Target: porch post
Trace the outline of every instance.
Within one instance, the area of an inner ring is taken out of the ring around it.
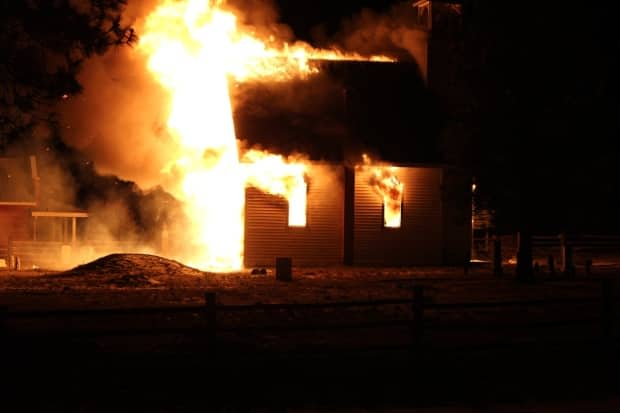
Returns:
[[[76,221],[77,219],[74,215],[72,218],[72,245],[74,249],[76,245]]]

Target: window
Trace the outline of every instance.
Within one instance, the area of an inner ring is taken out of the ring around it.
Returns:
[[[288,202],[289,209],[288,212],[288,223],[289,227],[305,227],[307,220],[307,184],[304,180],[303,184],[298,184],[291,193]]]
[[[363,154],[364,165],[364,169],[370,168],[368,179],[368,184],[383,202],[383,228],[400,228],[402,223],[402,209],[404,185],[396,175],[398,168],[387,166],[371,166],[369,157]]]
[[[402,223],[402,190],[396,193],[390,194],[393,196],[388,197],[384,197],[383,208],[383,223],[384,227],[389,228],[400,228]]]

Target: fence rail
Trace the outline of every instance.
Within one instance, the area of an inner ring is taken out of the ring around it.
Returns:
[[[585,235],[580,235],[578,236],[568,236],[566,239],[567,244],[576,247],[586,248],[605,247],[616,248],[620,247],[620,236]],[[562,240],[560,235],[540,235],[532,237],[533,246],[539,246],[560,247],[562,244]]]
[[[612,235],[581,235],[577,236],[570,236],[566,238],[567,244],[579,248],[620,248],[620,236]],[[560,235],[534,235],[532,238],[533,247],[547,247],[551,248],[555,247],[559,248],[562,244],[562,239]],[[491,248],[493,238],[489,236],[480,237],[475,235],[472,240],[475,246],[482,248]],[[504,247],[516,247],[517,241],[517,234],[512,235],[507,235],[499,236]]]
[[[455,310],[462,309],[482,309],[497,308],[518,307],[554,305],[573,304],[583,304],[600,302],[601,298],[570,298],[568,299],[557,299],[535,300],[509,301],[485,302],[468,302],[440,303],[428,304],[426,307],[430,309],[451,309]]]
[[[620,298],[614,295],[614,281],[606,277],[601,284],[601,293],[600,297],[493,302],[471,302],[437,303],[424,294],[424,286],[416,285],[413,290],[413,297],[370,301],[357,301],[322,303],[300,303],[233,305],[218,305],[215,292],[205,293],[205,306],[156,307],[72,310],[32,311],[10,311],[5,307],[0,307],[0,336],[10,334],[9,321],[29,319],[60,319],[68,317],[92,317],[191,314],[199,315],[201,323],[190,327],[164,326],[121,328],[94,328],[78,329],[72,328],[67,331],[44,331],[44,336],[94,337],[115,336],[145,336],[178,334],[201,335],[211,344],[215,343],[218,332],[280,331],[287,332],[310,330],[340,330],[366,328],[407,327],[411,329],[411,341],[414,345],[420,342],[426,334],[426,330],[481,330],[492,331],[556,327],[575,325],[596,324],[600,325],[602,338],[611,338],[614,332],[616,304]],[[389,305],[409,305],[411,317],[398,319],[373,321],[283,324],[275,325],[229,326],[217,325],[217,315],[224,312],[257,311],[294,311],[335,308],[372,307],[388,306]],[[544,308],[560,305],[570,306],[600,303],[599,317],[582,317],[573,319],[547,320],[531,322],[501,320],[489,323],[454,322],[450,323],[437,322],[428,318],[425,312],[430,311],[441,312],[445,311],[498,309],[540,306]]]
[[[591,275],[594,263],[599,260],[608,264],[617,264],[617,254],[620,250],[620,235],[572,235],[560,234],[554,235],[532,235],[531,243],[532,252],[539,261],[542,255],[546,260],[542,265],[546,267],[550,274],[555,274],[557,269],[566,276],[575,276],[577,271],[576,264],[583,265],[585,275]],[[502,262],[506,261],[514,263],[516,259],[518,247],[518,234],[506,235],[491,237],[487,231],[484,237],[473,236],[471,253],[473,259],[493,261],[495,275],[501,275],[502,271],[500,267]],[[536,260],[535,267],[540,268],[541,262]]]

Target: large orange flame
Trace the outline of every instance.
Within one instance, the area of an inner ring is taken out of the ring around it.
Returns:
[[[322,51],[301,43],[276,47],[239,30],[236,15],[224,9],[223,1],[195,0],[178,1],[166,0],[147,17],[140,43],[140,49],[149,56],[148,67],[157,79],[170,93],[170,114],[167,125],[180,146],[180,152],[164,171],[179,178],[179,186],[172,192],[184,202],[186,212],[194,224],[187,230],[187,239],[194,253],[184,258],[197,267],[214,271],[230,271],[242,268],[243,259],[244,211],[244,189],[247,184],[289,199],[289,224],[305,226],[306,193],[305,170],[303,163],[286,160],[278,156],[255,150],[245,153],[241,164],[234,127],[228,80],[243,81],[262,78],[272,80],[283,80],[295,76],[307,76],[319,70],[311,64],[311,59],[361,59],[359,55],[348,55],[334,50]],[[390,60],[381,55],[372,60]]]

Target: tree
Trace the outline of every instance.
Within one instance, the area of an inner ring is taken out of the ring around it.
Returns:
[[[496,211],[497,230],[501,233],[519,233],[518,271],[522,279],[531,278],[531,235],[537,233],[619,231],[620,223],[617,212],[620,198],[615,188],[615,164],[619,156],[612,142],[620,133],[616,118],[619,112],[617,70],[618,38],[613,31],[615,15],[609,13],[604,4],[594,3],[578,8],[556,3],[521,4],[488,0],[464,1],[463,30],[456,36],[447,36],[441,50],[453,50],[452,44],[464,44],[461,53],[449,55],[454,58],[449,78],[440,78],[433,86],[447,106],[450,119],[443,136],[444,153],[450,161],[464,166],[476,177],[478,194]]]
[[[613,16],[599,3],[578,9],[554,3],[532,5],[481,0],[465,2],[470,5],[463,17],[464,29],[455,42],[464,42],[464,48],[454,65],[458,88],[452,87],[449,79],[440,79],[437,83],[450,85],[442,94],[442,101],[453,102],[450,110],[452,133],[447,134],[444,147],[456,161],[468,167],[477,178],[478,186],[497,210],[502,232],[515,232],[524,221],[530,222],[534,231],[553,232],[571,228],[578,231],[618,223],[617,214],[605,204],[618,196],[611,190],[617,154],[611,142],[620,133],[615,114],[619,113],[617,67],[614,58],[619,42],[613,32]]]
[[[82,88],[76,77],[85,59],[106,52],[110,47],[134,43],[137,39],[133,29],[120,23],[126,0],[30,0],[26,1],[0,0],[0,151],[26,137],[38,123],[54,121],[53,104],[59,100],[80,92]]]

